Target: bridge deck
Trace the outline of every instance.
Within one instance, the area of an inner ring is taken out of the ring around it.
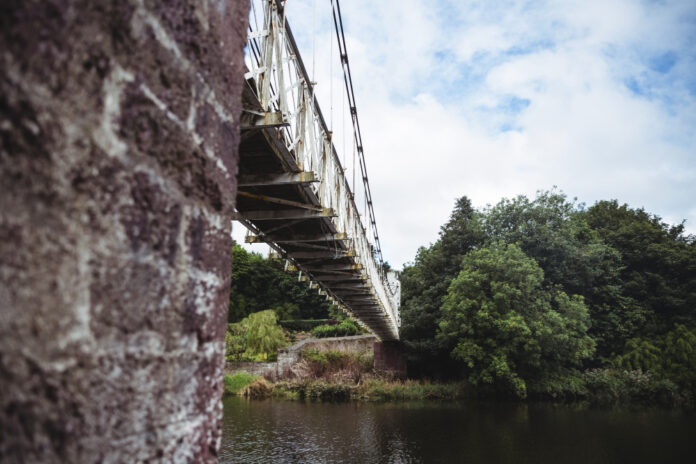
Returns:
[[[336,213],[332,210],[323,206],[312,188],[314,173],[304,176],[296,176],[302,171],[286,147],[275,142],[279,137],[277,128],[246,128],[242,133],[238,177],[237,218],[257,234],[249,241],[269,243],[291,260],[306,276],[339,302],[343,304],[382,340],[396,339],[393,329],[373,292],[372,285],[351,246],[351,239],[344,233],[339,233],[332,219]],[[252,93],[248,86],[246,92]]]
[[[340,163],[288,24],[276,0],[252,0],[252,9],[261,20],[260,24],[253,21],[249,30],[246,83],[244,88],[237,200],[237,219],[256,234],[249,241],[267,243],[287,259],[335,303],[362,322],[382,340],[398,339],[398,294],[390,293],[384,269],[375,261],[375,246],[369,241]],[[371,216],[370,225],[374,228],[374,220]]]

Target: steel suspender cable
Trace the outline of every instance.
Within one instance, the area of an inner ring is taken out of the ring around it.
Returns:
[[[370,221],[371,226],[374,238],[377,258],[381,265],[383,260],[380,241],[377,231],[373,205],[364,155],[361,132],[358,118],[352,79],[346,46],[342,19],[340,9],[340,4],[339,0],[332,0],[332,13],[339,51],[344,77],[344,82],[352,118],[354,135],[364,188],[366,207],[370,216],[365,218]]]
[[[329,58],[330,66],[330,76],[329,80],[330,100],[330,138],[332,139],[334,127],[333,126],[333,37],[330,33],[330,60]],[[333,0],[331,1],[332,11],[333,9]]]
[[[313,8],[313,18],[312,41],[312,86],[316,79],[315,71],[316,65],[316,49],[315,51],[316,45],[315,46],[316,38],[316,0],[313,0],[312,6]]]

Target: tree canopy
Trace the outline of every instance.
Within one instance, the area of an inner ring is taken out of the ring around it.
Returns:
[[[309,319],[325,319],[329,317],[331,305],[305,282],[298,281],[298,276],[296,272],[285,272],[280,261],[264,258],[260,254],[247,252],[239,244],[234,244],[232,252],[232,273],[228,322],[238,322],[250,314],[265,310],[272,309],[280,320]]]
[[[650,371],[682,385],[696,385],[696,377],[687,375],[694,358],[696,334],[696,238],[685,234],[683,224],[669,226],[656,216],[613,200],[599,202],[589,208],[568,199],[561,191],[540,191],[533,200],[522,195],[476,211],[467,197],[461,197],[435,243],[419,249],[414,261],[402,271],[402,337],[409,349],[411,364],[432,365],[432,361],[446,357],[459,362],[470,382],[524,395],[527,386],[584,369],[618,367]]]

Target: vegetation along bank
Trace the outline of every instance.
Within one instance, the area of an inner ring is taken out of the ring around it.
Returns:
[[[608,404],[624,403],[686,407],[693,407],[696,394],[696,238],[685,233],[683,224],[667,225],[658,216],[613,201],[601,201],[590,207],[574,202],[558,191],[540,191],[533,200],[522,195],[479,210],[472,207],[469,198],[461,197],[435,243],[419,248],[416,258],[402,270],[401,338],[406,350],[410,381],[382,379],[368,369],[361,371],[359,381],[315,373],[268,385],[269,395],[303,398],[399,399],[489,397],[523,400],[533,398]],[[236,247],[228,340],[228,359],[261,361],[273,358],[277,349],[305,336],[339,336],[361,333],[361,328],[322,299],[294,274],[283,272],[282,265]],[[317,391],[334,389],[324,397]]]

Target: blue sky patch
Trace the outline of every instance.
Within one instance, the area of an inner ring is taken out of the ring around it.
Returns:
[[[652,70],[659,73],[664,74],[668,73],[674,66],[677,61],[677,55],[674,51],[670,51],[653,57],[648,61],[648,67]]]

